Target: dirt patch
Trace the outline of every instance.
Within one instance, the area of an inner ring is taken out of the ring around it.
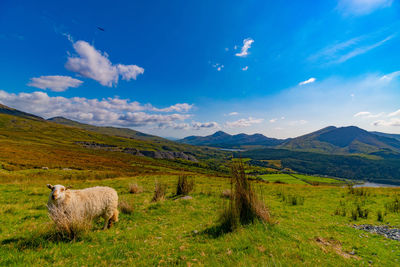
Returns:
[[[351,251],[350,253],[343,251],[342,246],[340,242],[334,239],[327,239],[320,237],[315,237],[315,240],[321,249],[326,253],[330,250],[332,250],[336,253],[344,258],[346,258],[361,259],[357,256],[353,255],[353,254]]]

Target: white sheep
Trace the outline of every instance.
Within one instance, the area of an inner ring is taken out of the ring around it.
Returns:
[[[104,225],[104,229],[111,227],[112,223],[118,221],[118,194],[113,188],[107,187],[93,187],[80,190],[71,190],[62,185],[55,185],[47,184],[47,187],[52,190],[48,202],[48,210],[51,218],[57,218],[56,214],[51,214],[61,211],[67,216],[80,219],[78,220],[92,220],[99,217],[103,217],[105,221]]]

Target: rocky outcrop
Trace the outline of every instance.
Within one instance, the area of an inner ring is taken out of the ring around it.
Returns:
[[[78,141],[77,140],[76,144],[80,144],[86,148],[93,149],[99,149],[108,151],[121,152],[138,156],[145,156],[158,159],[168,159],[172,160],[177,159],[181,159],[195,162],[199,162],[193,155],[187,154],[183,152],[177,151],[153,151],[139,150],[135,148],[126,147],[124,148],[113,145],[103,144],[94,142]]]

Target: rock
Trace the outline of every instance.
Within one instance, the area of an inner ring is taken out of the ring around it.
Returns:
[[[184,196],[178,199],[181,200],[190,200],[194,198],[190,196]]]
[[[49,168],[47,167],[42,167],[43,170],[49,170]]]
[[[389,228],[389,226],[385,225],[380,226],[368,225],[353,225],[353,227],[357,229],[366,231],[372,233],[382,235],[390,239],[400,241],[400,229],[394,228]]]

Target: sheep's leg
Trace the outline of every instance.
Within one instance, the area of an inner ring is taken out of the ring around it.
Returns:
[[[105,218],[105,220],[103,230],[107,230],[105,229],[109,228],[110,217],[109,217]]]

